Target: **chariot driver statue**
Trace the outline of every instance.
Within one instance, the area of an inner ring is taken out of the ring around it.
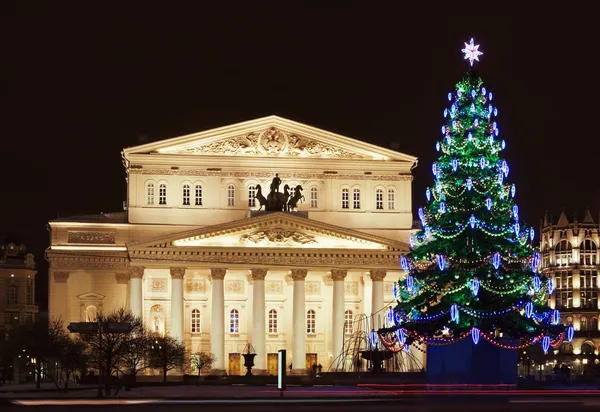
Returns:
[[[272,192],[279,192],[279,187],[281,183],[281,179],[278,177],[278,173],[276,173],[275,177],[274,177],[270,186],[271,193]]]

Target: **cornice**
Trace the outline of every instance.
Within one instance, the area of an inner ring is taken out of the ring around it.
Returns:
[[[359,242],[363,240],[382,244],[387,246],[392,250],[406,251],[408,246],[403,243],[363,232],[293,215],[289,213],[279,212],[256,217],[243,219],[172,234],[134,241],[127,244],[130,253],[141,247],[166,249],[172,242],[183,238],[194,237],[209,238],[249,230],[264,228],[270,225],[281,225],[314,232],[330,236]],[[194,250],[196,247],[185,247],[186,251]],[[181,253],[182,248],[175,248]],[[247,247],[242,250],[247,252]],[[337,253],[340,249],[335,249]]]

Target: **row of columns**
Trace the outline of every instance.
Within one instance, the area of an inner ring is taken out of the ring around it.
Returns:
[[[210,338],[211,352],[217,357],[212,369],[214,373],[225,372],[224,330],[225,322],[224,280],[227,268],[210,268],[211,290],[211,329]],[[293,280],[292,339],[292,364],[294,368],[292,372],[305,373],[306,341],[305,282],[308,269],[291,269],[291,276]],[[268,268],[253,268],[250,275],[253,281],[252,334],[252,344],[256,353],[254,369],[258,372],[266,370],[265,287],[264,283]],[[343,348],[345,312],[344,282],[348,271],[344,269],[333,269],[331,273],[333,284],[332,331],[332,350],[335,359]],[[181,267],[170,268],[172,282],[171,311],[171,335],[179,339],[183,339],[184,312],[183,289],[183,280],[186,268]],[[130,309],[134,315],[142,317],[143,313],[142,287],[143,267],[132,267],[130,274]],[[372,313],[376,313],[384,307],[384,294],[383,281],[387,272],[382,269],[374,269],[369,273],[373,283],[372,290]]]

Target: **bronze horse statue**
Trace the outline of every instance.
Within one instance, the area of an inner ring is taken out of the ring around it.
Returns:
[[[289,200],[287,204],[287,211],[292,211],[297,208],[298,202],[300,201],[304,201],[305,199],[304,195],[302,195],[302,193],[303,189],[301,185],[297,185],[294,190],[294,194]]]
[[[263,194],[262,193],[262,189],[260,184],[257,184],[256,186],[256,190],[255,199],[259,201],[260,206],[259,210],[262,210],[263,207],[267,205],[267,200]]]

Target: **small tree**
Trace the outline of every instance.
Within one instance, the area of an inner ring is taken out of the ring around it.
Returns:
[[[68,392],[68,383],[71,377],[78,371],[82,371],[85,369],[88,358],[87,344],[80,338],[71,339],[65,332],[60,343],[59,353],[58,354],[57,359],[60,365],[60,380],[54,380],[57,387],[60,389],[59,381],[64,381],[64,386],[62,389],[66,392]]]
[[[7,345],[9,346],[12,353],[24,356],[27,360],[26,365],[33,374],[36,380],[36,389],[40,388],[43,374],[48,372],[48,365],[51,360],[57,359],[60,353],[60,348],[65,334],[63,324],[60,319],[50,319],[39,315],[33,323],[25,325],[21,325],[9,332]]]
[[[149,367],[149,352],[152,342],[151,338],[145,329],[132,334],[131,339],[127,341],[121,359],[120,366],[124,369],[128,370],[130,375],[135,383],[137,374]]]
[[[198,382],[199,382],[202,370],[208,372],[212,368],[212,364],[216,361],[216,357],[213,353],[201,352],[196,352],[191,355],[191,362],[193,370],[197,370],[198,374]]]
[[[125,323],[130,325],[131,329],[129,333],[102,333],[86,334],[82,335],[82,339],[89,345],[90,363],[98,369],[104,383],[106,395],[111,395],[111,380],[114,374],[118,374],[119,370],[118,367],[122,364],[132,340],[144,333],[144,328],[143,323],[140,318],[135,316],[129,311],[123,308],[121,308],[107,315],[98,314],[97,320],[102,323],[106,322],[111,323]]]
[[[179,340],[169,336],[155,336],[151,345],[149,361],[150,367],[162,370],[163,376],[163,381],[166,382],[168,371],[175,369],[183,369],[186,364],[186,354],[185,347]]]

